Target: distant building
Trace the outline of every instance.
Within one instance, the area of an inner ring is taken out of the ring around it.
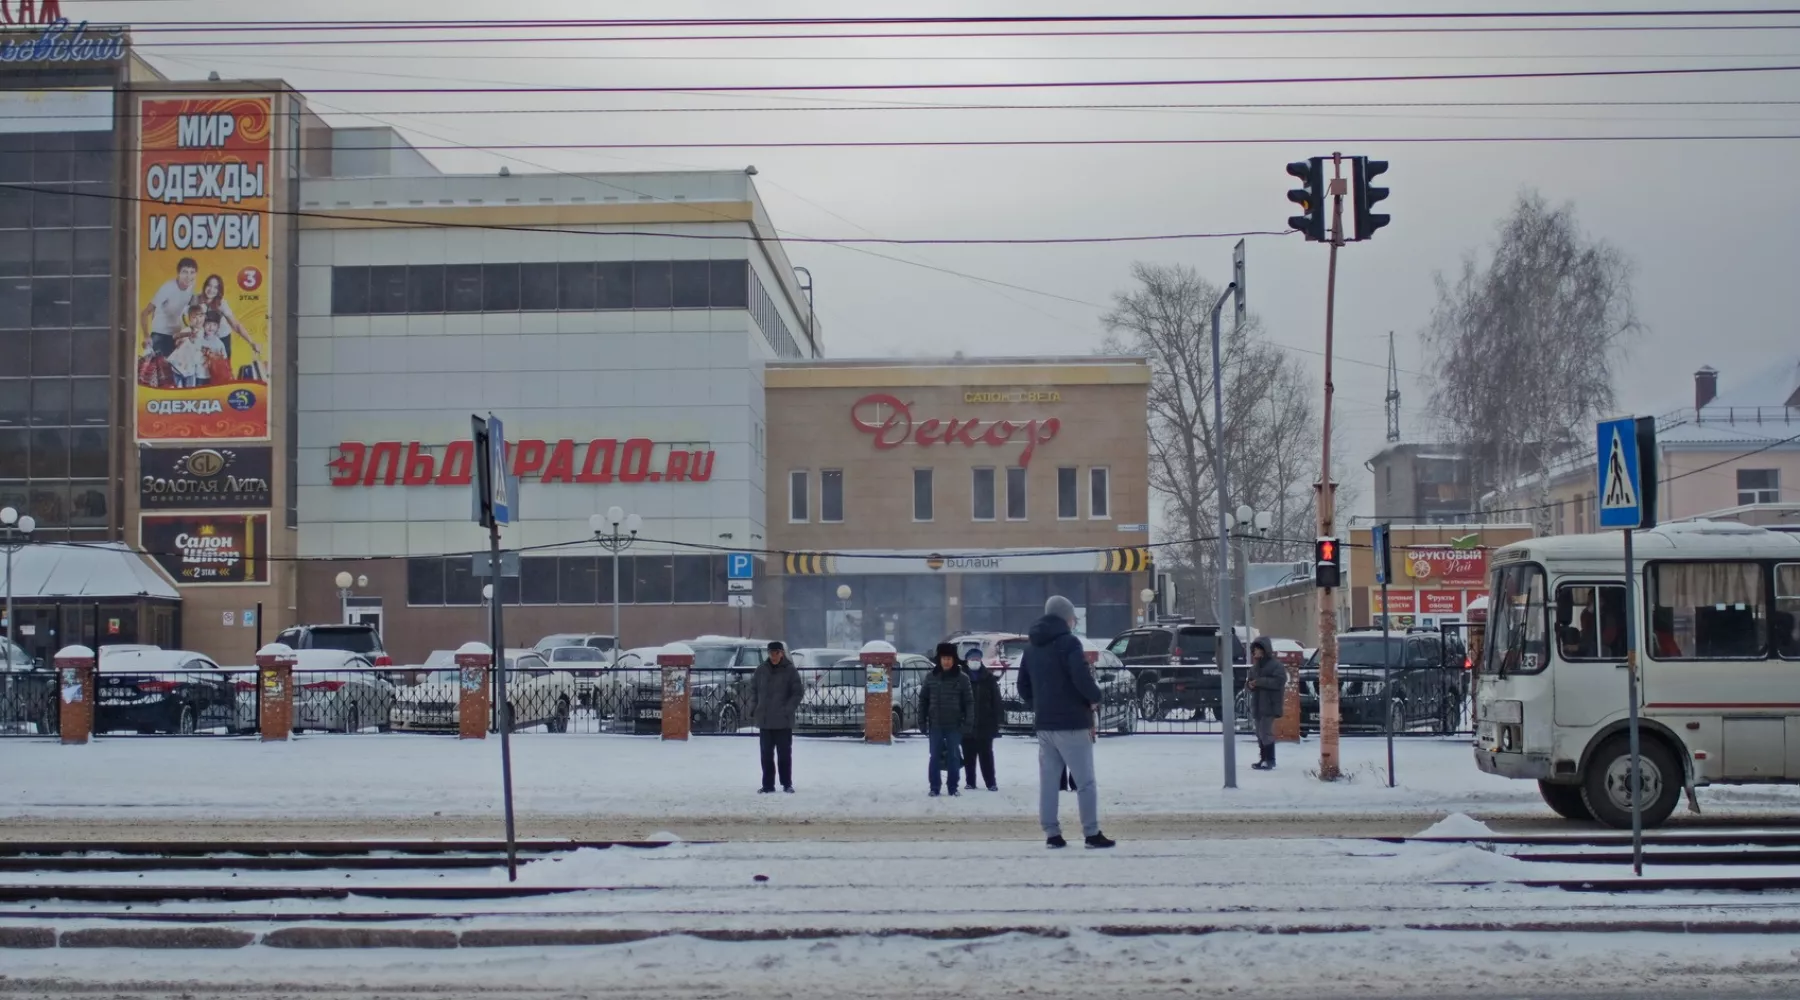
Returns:
[[[1468,522],[1476,506],[1477,493],[1472,484],[1471,465],[1457,446],[1450,444],[1399,444],[1391,444],[1371,459],[1366,466],[1373,474],[1374,517],[1376,521],[1398,524],[1455,524]]]

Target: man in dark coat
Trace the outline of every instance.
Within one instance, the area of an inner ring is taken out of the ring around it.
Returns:
[[[1088,662],[1084,646],[1071,630],[1076,617],[1072,602],[1060,595],[1047,600],[1044,616],[1029,629],[1030,644],[1021,659],[1018,689],[1022,700],[1034,710],[1040,760],[1040,820],[1050,848],[1066,847],[1058,817],[1059,783],[1066,768],[1074,780],[1086,846],[1093,848],[1111,848],[1115,843],[1100,830],[1094,768],[1095,712],[1104,698]]]
[[[940,773],[947,772],[949,796],[958,796],[958,780],[962,770],[961,748],[964,736],[972,732],[974,719],[972,685],[953,644],[944,643],[937,646],[937,666],[925,680],[919,693],[919,715],[930,744],[929,775],[930,796],[940,795]]]
[[[1251,767],[1256,770],[1272,770],[1276,767],[1274,726],[1285,710],[1285,693],[1288,676],[1286,668],[1273,654],[1272,645],[1268,639],[1259,636],[1251,645],[1251,665],[1246,683],[1249,703],[1261,752],[1260,761]]]
[[[767,658],[755,669],[749,689],[749,721],[759,729],[762,782],[759,791],[765,794],[775,792],[777,771],[783,791],[793,794],[792,771],[793,730],[797,711],[804,696],[804,682],[786,654],[784,645],[779,640],[768,643]]]
[[[979,649],[973,649],[966,655],[965,664],[973,693],[973,720],[971,730],[962,740],[966,788],[975,788],[978,767],[989,791],[998,791],[993,751],[994,741],[999,735],[1004,716],[1004,711],[998,676],[983,663]]]

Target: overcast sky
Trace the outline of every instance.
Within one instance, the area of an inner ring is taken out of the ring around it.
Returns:
[[[1433,274],[1484,245],[1522,187],[1574,205],[1586,230],[1619,246],[1637,263],[1636,302],[1650,329],[1621,366],[1621,402],[1646,414],[1692,403],[1691,371],[1706,363],[1721,369],[1721,389],[1800,349],[1796,327],[1800,141],[1403,143],[1405,137],[1800,134],[1800,105],[1004,111],[841,110],[871,103],[1111,103],[1541,101],[1800,101],[1800,72],[1737,75],[1410,83],[785,94],[546,95],[318,94],[312,106],[335,125],[395,124],[434,159],[447,171],[556,169],[570,171],[758,167],[757,183],[777,226],[789,235],[924,238],[1054,237],[1281,230],[1290,211],[1286,161],[1338,151],[1389,159],[1391,225],[1374,240],[1341,251],[1337,319],[1337,401],[1355,468],[1383,445],[1386,334],[1397,333],[1405,436],[1428,437],[1420,331],[1435,300]],[[1800,17],[1794,30],[936,39],[150,47],[194,39],[291,42],[306,35],[137,35],[141,53],[173,77],[281,75],[299,89],[463,85],[691,85],[1250,78],[1800,64]],[[811,268],[830,355],[1089,354],[1101,343],[1101,316],[1136,259],[1190,264],[1221,285],[1230,275],[1232,240],[1047,247],[788,247],[794,262]],[[1139,0],[1126,4],[976,0],[879,4],[671,0],[635,5],[557,0],[247,3],[237,0],[63,0],[68,15],[100,22],[224,24],[237,19],[816,16],[1350,11],[1363,5]],[[1295,236],[1249,239],[1250,298],[1272,337],[1320,373],[1327,252]],[[709,142],[716,141],[1176,138],[1294,140],[1246,145],[1134,147],[529,151],[462,148],[536,142]],[[1554,2],[1384,0],[1366,10],[1556,10]],[[520,114],[521,109],[828,107],[840,110],[625,114]],[[1584,2],[1584,9],[1767,7],[1770,3]],[[555,28],[522,32],[533,37],[619,35],[616,29]]]

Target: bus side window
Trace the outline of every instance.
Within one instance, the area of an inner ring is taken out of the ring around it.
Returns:
[[[1558,588],[1556,622],[1559,650],[1565,660],[1622,660],[1626,655],[1624,587],[1620,585],[1566,585]]]
[[[1652,577],[1652,629],[1655,655],[1661,658],[1725,659],[1762,657],[1768,647],[1762,630],[1769,619],[1763,600],[1762,566],[1751,563],[1656,563]]]
[[[1800,563],[1777,565],[1775,572],[1775,609],[1770,618],[1772,638],[1777,654],[1783,658],[1800,659]]]

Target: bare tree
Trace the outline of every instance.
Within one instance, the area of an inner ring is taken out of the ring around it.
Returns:
[[[1472,461],[1476,489],[1513,485],[1535,475],[1538,479],[1540,533],[1548,533],[1548,463],[1582,441],[1588,423],[1614,406],[1614,375],[1625,345],[1642,330],[1632,302],[1632,264],[1619,250],[1580,231],[1571,204],[1551,209],[1538,193],[1527,190],[1501,225],[1489,260],[1484,266],[1470,253],[1454,283],[1438,274],[1438,301],[1422,338],[1432,357],[1434,381],[1430,404],[1434,414],[1445,422]]]
[[[1146,356],[1153,372],[1149,390],[1150,486],[1161,497],[1167,529],[1189,544],[1159,551],[1160,567],[1175,574],[1183,605],[1208,618],[1216,590],[1216,543],[1218,501],[1213,462],[1215,448],[1223,447],[1229,479],[1228,507],[1246,504],[1275,515],[1269,541],[1253,544],[1254,557],[1265,559],[1301,558],[1313,532],[1314,482],[1320,453],[1315,384],[1289,355],[1260,337],[1261,323],[1253,316],[1242,329],[1227,329],[1222,344],[1224,425],[1216,428],[1213,415],[1210,310],[1220,290],[1185,266],[1138,263],[1132,266],[1136,287],[1114,295],[1114,308],[1102,319],[1108,331],[1104,352]]]

